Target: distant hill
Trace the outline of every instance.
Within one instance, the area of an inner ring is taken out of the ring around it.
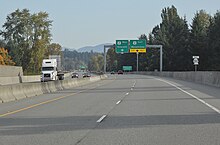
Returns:
[[[106,44],[102,44],[94,46],[88,46],[77,49],[78,52],[89,52],[93,51],[94,52],[103,53],[104,49],[104,45],[108,45],[111,43],[104,43]]]

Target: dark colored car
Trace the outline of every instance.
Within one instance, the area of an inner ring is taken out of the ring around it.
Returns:
[[[123,72],[124,71],[120,70],[119,69],[118,74],[123,74]]]
[[[77,73],[72,73],[72,78],[79,78],[79,74]]]
[[[88,73],[84,73],[83,76],[83,78],[90,77],[92,76]]]
[[[105,74],[101,71],[97,71],[99,72],[96,72],[96,74],[101,75]]]

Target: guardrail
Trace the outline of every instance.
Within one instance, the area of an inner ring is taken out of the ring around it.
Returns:
[[[65,89],[67,89],[75,87],[84,85],[104,79],[108,76],[105,75],[100,75],[102,76],[95,76],[90,78],[78,79],[70,79],[59,81],[54,81],[38,83],[24,83],[8,85],[4,85],[0,86],[0,103],[8,102],[22,99],[30,97],[37,96],[42,94],[49,93]]]

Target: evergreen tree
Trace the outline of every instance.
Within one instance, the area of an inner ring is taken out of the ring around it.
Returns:
[[[220,11],[218,11],[215,15],[213,19],[211,21],[209,32],[209,45],[211,48],[211,55],[210,53],[208,60],[209,58],[211,69],[209,70],[220,70],[220,56],[219,58],[220,54]]]
[[[199,60],[199,70],[210,70],[211,68],[209,58],[211,54],[211,49],[208,44],[208,31],[209,29],[211,16],[204,11],[205,10],[200,10],[200,11],[196,13],[191,26],[190,41],[190,47],[192,56],[196,56],[195,55],[200,57]]]
[[[163,45],[163,54],[164,70],[174,71],[178,71],[189,70],[191,67],[191,55],[189,49],[188,43],[189,39],[189,31],[187,23],[185,19],[186,18],[180,18],[177,12],[177,9],[173,6],[170,8],[166,8],[162,10],[162,14],[161,15],[162,19],[162,23],[160,25],[155,27],[152,32],[154,39],[154,43],[160,44]]]

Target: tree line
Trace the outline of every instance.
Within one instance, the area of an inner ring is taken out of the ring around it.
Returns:
[[[220,67],[220,12],[218,11],[212,16],[203,10],[197,11],[190,25],[186,20],[186,17],[180,17],[175,7],[171,6],[163,9],[161,13],[161,23],[155,26],[149,34],[143,34],[137,38],[140,39],[145,39],[150,46],[154,44],[159,45],[163,45],[163,70],[168,71],[188,71],[193,70],[192,56],[196,55],[200,56],[198,69],[204,71],[208,70],[219,71]],[[52,37],[51,30],[52,24],[52,20],[49,19],[49,14],[45,12],[42,12],[31,14],[28,9],[20,10],[18,9],[8,15],[5,22],[2,27],[4,29],[0,31],[0,35],[3,39],[0,40],[0,65],[15,65],[22,66],[25,73],[39,73],[41,68],[42,59],[47,58],[49,54],[53,55],[58,54],[63,56],[64,66],[67,70],[78,69],[82,66],[86,66],[89,70],[98,71],[103,70],[104,62],[103,54],[93,53],[94,52],[78,53],[77,51],[61,50],[61,45],[56,43],[51,43]],[[107,70],[109,71],[122,69],[122,66],[132,66],[135,71],[136,69],[136,53],[122,54],[116,54],[114,48],[110,48],[107,52]],[[143,53],[139,54],[139,71],[150,71],[159,70],[159,50],[154,48],[147,48],[147,53]]]
[[[93,66],[99,66],[97,65],[92,65],[97,63],[96,62],[92,62],[93,58],[99,56],[100,56],[100,54],[92,51],[90,52],[77,52],[76,50],[72,50],[66,49],[62,52],[63,54],[63,66],[65,70],[70,70],[68,71],[73,70],[85,69],[94,70],[98,70],[98,68],[94,68]]]
[[[199,70],[204,71],[209,70],[216,71],[220,71],[220,12],[218,11],[212,16],[203,10],[197,11],[193,19],[191,24],[187,24],[186,17],[180,17],[178,14],[177,9],[173,6],[163,9],[161,14],[162,22],[154,27],[149,35],[143,34],[138,38],[147,40],[147,44],[154,45],[163,45],[163,70],[168,71],[190,71],[194,68],[192,60],[193,55],[199,56]],[[136,54],[115,54],[114,48],[110,48],[107,53],[107,70],[109,71],[122,69],[122,66],[127,65],[133,66],[133,70],[136,70]],[[139,70],[144,71],[150,71],[159,70],[159,49],[151,48],[147,48],[147,53],[139,54]]]
[[[61,55],[62,59],[62,65],[65,70],[87,69],[94,70],[100,70],[99,65],[94,61],[96,57],[100,58],[100,54],[92,52],[78,52],[75,50],[71,51],[66,48],[63,52],[61,45],[57,43],[50,43],[52,39],[51,29],[52,25],[52,20],[49,19],[49,14],[45,12],[41,12],[33,14],[31,14],[29,10],[25,9],[21,10],[18,9],[11,13],[7,16],[6,21],[3,25],[3,30],[0,31],[0,36],[4,39],[0,39],[0,65],[13,65],[22,66],[25,74],[39,74],[41,70],[41,64],[43,59],[49,57],[49,55]],[[103,62],[103,58],[101,61],[99,58],[98,62]],[[90,58],[93,59],[93,62],[90,61]]]

